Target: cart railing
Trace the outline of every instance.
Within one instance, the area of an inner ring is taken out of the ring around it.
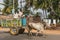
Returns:
[[[1,27],[21,27],[22,25],[22,23],[21,19],[0,19],[0,23]]]

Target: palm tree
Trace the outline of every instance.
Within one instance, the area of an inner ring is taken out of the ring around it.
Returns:
[[[4,9],[2,11],[4,14],[10,14],[12,10],[13,7],[13,0],[3,0],[4,4],[1,5],[4,5],[5,6]],[[16,12],[18,8],[18,0],[14,0],[14,8]],[[0,3],[1,4],[1,3]]]

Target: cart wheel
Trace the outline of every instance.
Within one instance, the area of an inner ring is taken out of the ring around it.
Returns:
[[[19,34],[20,34],[24,33],[25,29],[24,28],[20,28],[22,29],[19,29]]]
[[[18,35],[19,30],[17,29],[19,28],[10,28],[10,34],[13,35]]]

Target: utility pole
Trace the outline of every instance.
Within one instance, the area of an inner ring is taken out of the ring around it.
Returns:
[[[13,5],[12,14],[15,14],[14,4],[14,0],[13,1]]]
[[[13,10],[14,8],[14,0],[13,1]]]
[[[0,14],[2,14],[1,7],[0,9]]]

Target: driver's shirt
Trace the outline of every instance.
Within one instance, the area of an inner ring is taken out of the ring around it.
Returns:
[[[16,14],[18,13],[14,14],[14,18],[18,18],[18,14]]]
[[[23,13],[19,11],[19,15],[20,17],[24,14]]]

